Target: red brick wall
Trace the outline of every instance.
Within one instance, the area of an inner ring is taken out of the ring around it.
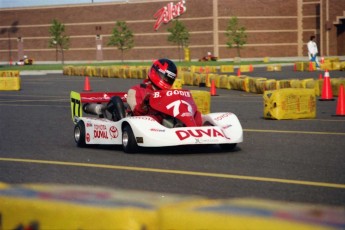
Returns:
[[[55,61],[55,48],[48,48],[49,35],[48,31],[54,18],[66,25],[66,33],[70,38],[70,49],[65,52],[65,60],[96,60],[96,34],[100,34],[102,38],[103,50],[103,60],[120,60],[122,54],[116,48],[107,46],[108,40],[117,20],[126,21],[135,36],[135,45],[133,49],[125,52],[124,59],[129,60],[150,60],[162,57],[178,59],[177,46],[167,40],[168,33],[167,29],[170,25],[162,25],[156,33],[153,29],[155,21],[153,15],[156,11],[170,2],[165,0],[157,1],[133,1],[129,0],[129,3],[89,4],[73,6],[69,6],[11,9],[0,9],[0,61],[9,61],[9,43],[8,34],[3,30],[10,27],[13,23],[17,23],[17,31],[11,34],[11,44],[12,58],[17,59],[17,37],[23,37],[24,53],[38,61]],[[190,33],[190,46],[192,59],[198,59],[203,56],[209,51],[214,52],[214,47],[218,47],[220,58],[228,59],[237,56],[236,50],[227,48],[225,32],[229,19],[233,16],[238,17],[240,24],[245,27],[248,37],[247,43],[241,51],[241,57],[278,57],[306,55],[305,43],[309,40],[310,35],[317,34],[323,54],[329,51],[329,55],[345,55],[339,53],[339,36],[345,35],[337,35],[337,28],[334,24],[328,32],[328,41],[326,35],[325,25],[320,23],[326,21],[326,1],[329,1],[329,14],[330,22],[335,21],[336,17],[344,14],[345,0],[303,0],[302,9],[302,40],[299,41],[298,32],[298,0],[186,0],[187,11],[178,19],[185,24]],[[218,2],[218,43],[214,41],[213,16],[213,2]],[[298,51],[298,45],[303,45],[303,51]],[[101,30],[96,31],[96,26],[101,26]],[[178,0],[172,1],[176,4]]]

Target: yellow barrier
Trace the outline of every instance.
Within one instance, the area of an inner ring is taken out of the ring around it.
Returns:
[[[194,73],[192,72],[183,72],[183,81],[185,85],[193,85],[193,77]]]
[[[290,80],[265,80],[265,78],[257,77],[252,77],[244,75],[238,76],[213,73],[212,72],[217,70],[217,66],[190,66],[191,71],[187,71],[190,67],[178,67],[178,79],[181,79],[181,84],[184,85],[199,86],[204,83],[207,87],[211,87],[211,81],[213,80],[217,88],[231,89],[254,93],[262,93],[267,90],[281,89],[286,88],[305,88],[314,89],[317,96],[319,96],[322,85],[322,81],[316,82],[308,82],[307,87],[304,86],[303,80],[294,79]],[[147,77],[150,66],[99,66],[98,67],[88,66],[81,67],[67,66],[63,67],[63,73],[66,75],[74,75],[119,78],[127,78],[144,79]],[[331,79],[332,87],[334,96],[337,96],[339,85],[345,83],[341,80]],[[326,60],[322,68],[328,65],[337,65],[337,69],[345,68],[345,63],[337,62],[335,58],[332,62],[330,60]],[[309,67],[309,62],[295,62],[296,69],[302,71]],[[281,65],[270,65],[266,67],[268,71],[281,71]],[[219,72],[234,70],[232,65],[222,65]],[[245,72],[251,71],[251,65],[243,65],[239,67]],[[9,74],[0,72],[0,75],[7,75]],[[12,75],[16,75],[13,72]]]
[[[231,89],[231,86],[229,80],[229,76],[227,75],[219,75],[219,88],[227,89]]]
[[[339,62],[332,62],[332,70],[341,70],[341,63]]]
[[[21,80],[19,71],[0,71],[0,90],[6,91],[19,90],[21,89]]]
[[[160,206],[190,199],[192,197],[163,194],[166,195],[145,192],[122,190],[112,190],[104,188],[85,187],[77,186],[49,185],[22,185],[20,186],[3,186],[0,190],[0,215],[1,213],[0,229],[19,229],[20,225],[28,226],[22,229],[32,229],[28,227],[35,224],[41,229],[49,229],[53,230],[64,229],[111,229],[144,230],[154,230],[158,229],[158,217],[156,211]]]
[[[321,90],[320,89],[319,82],[318,80],[310,79],[303,79],[305,80],[301,80],[302,87],[308,89],[313,89],[314,91],[316,96],[320,96],[321,94],[320,95]]]
[[[0,77],[19,77],[20,75],[19,71],[0,71]]]
[[[340,85],[341,85],[345,86],[345,78],[335,78],[331,79],[331,82],[332,92],[334,96],[338,96],[339,95],[339,91]]]
[[[281,71],[281,65],[274,64],[276,65],[268,65],[267,67],[267,71]]]
[[[234,68],[233,65],[221,65],[220,68],[220,72],[223,73],[230,73],[234,72]]]
[[[211,101],[211,99],[210,92],[206,91],[196,90],[191,90],[191,93],[194,100],[196,104],[198,109],[202,114],[206,114],[210,113]]]
[[[192,78],[193,80],[192,85],[195,86],[199,86],[200,82],[201,84],[202,76],[203,76],[204,81],[205,79],[205,78],[203,74],[194,72]]]
[[[297,62],[295,63],[296,69],[296,71],[304,71],[304,63],[302,62]]]
[[[203,229],[207,230],[216,229],[220,230],[231,229],[238,229],[255,230],[270,229],[288,230],[292,229],[305,230],[322,230],[341,229],[344,221],[344,210],[340,207],[330,210],[328,206],[321,206],[306,204],[293,203],[255,199],[231,199],[227,200],[204,200],[188,202],[172,205],[165,206],[159,210],[160,223],[159,230],[168,230],[172,229],[177,230],[198,230]],[[342,220],[339,225],[339,219]]]
[[[345,224],[344,207],[309,204],[242,198],[213,200],[197,196],[180,195],[156,193],[97,187],[47,184],[8,185],[0,182],[0,229],[49,229],[53,230],[64,229],[112,229],[135,230],[173,230],[226,229],[246,229],[251,230],[272,229],[327,230],[344,229]],[[194,91],[193,96],[206,94],[204,92]]]
[[[345,61],[341,62],[340,63],[340,70],[344,71],[345,69]]]
[[[278,89],[280,90],[265,91],[263,96],[264,102],[264,118],[275,119],[279,120],[284,119],[291,119],[312,118],[316,118],[316,100],[315,91],[312,89]]]
[[[181,79],[176,79],[172,87],[174,89],[182,89],[183,84]]]
[[[240,65],[240,69],[241,73],[244,72],[251,72],[250,65]]]
[[[205,82],[207,87],[211,87],[211,83],[213,79],[216,83],[217,79],[216,79],[218,75],[216,74],[212,74],[212,73],[210,74],[206,74]]]
[[[247,92],[256,93],[257,93],[261,92],[260,87],[259,89],[258,85],[260,82],[264,82],[268,79],[264,78],[261,78],[249,77],[246,79],[245,85],[246,83],[246,88]]]

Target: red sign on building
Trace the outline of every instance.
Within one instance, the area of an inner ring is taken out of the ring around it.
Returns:
[[[156,23],[154,25],[154,29],[156,32],[162,23],[166,24],[173,19],[179,16],[185,12],[186,12],[185,0],[181,0],[175,5],[171,2],[167,4],[168,5],[160,9],[154,14],[154,18],[156,19]]]

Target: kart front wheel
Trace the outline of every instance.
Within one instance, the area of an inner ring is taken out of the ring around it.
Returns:
[[[78,147],[84,147],[86,146],[85,137],[85,126],[83,121],[79,121],[75,126],[74,131],[74,138],[76,143]]]
[[[122,137],[122,144],[124,152],[129,153],[134,153],[138,151],[138,146],[133,132],[130,126],[128,125],[123,128]]]

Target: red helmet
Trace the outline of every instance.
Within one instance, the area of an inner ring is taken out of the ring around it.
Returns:
[[[170,89],[172,86],[177,76],[177,68],[176,66],[171,60],[167,59],[160,59],[155,61],[151,67],[149,72],[148,77],[153,84],[160,89]]]

